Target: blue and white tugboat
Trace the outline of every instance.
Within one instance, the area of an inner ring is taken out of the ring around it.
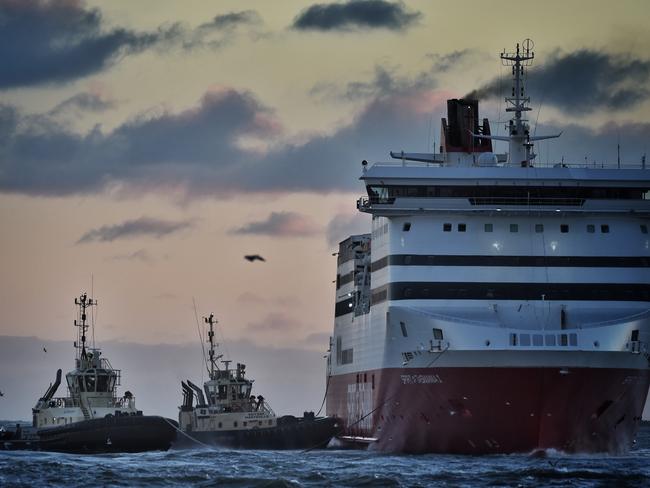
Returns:
[[[202,444],[243,449],[304,449],[326,447],[339,428],[338,419],[334,417],[316,417],[313,412],[305,412],[303,417],[298,418],[290,415],[277,417],[264,397],[251,395],[253,380],[246,377],[244,364],[237,363],[236,369],[229,368],[230,360],[222,360],[223,368],[217,366],[223,355],[215,354],[214,325],[217,323],[212,313],[204,322],[209,326],[208,336],[209,350],[206,362],[209,378],[204,384],[203,390],[189,380],[182,382],[183,402],[179,414],[179,424],[183,434],[179,434],[175,447],[195,447]]]
[[[117,388],[120,384],[121,371],[113,368],[107,358],[103,357],[99,348],[87,348],[88,310],[98,304],[85,293],[74,299],[78,309],[78,319],[73,322],[78,329],[78,338],[74,343],[76,351],[75,369],[66,374],[68,397],[54,397],[61,382],[62,370],[58,369],[55,381],[38,401],[33,409],[33,427],[18,428],[5,433],[0,440],[0,449],[34,449],[67,452],[137,452],[153,450],[167,450],[176,436],[176,426],[174,421],[158,416],[146,416],[136,408],[134,395],[127,390],[122,396],[117,396]]]

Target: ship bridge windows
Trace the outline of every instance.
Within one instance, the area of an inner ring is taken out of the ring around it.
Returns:
[[[518,224],[510,224],[509,229],[511,233],[517,233],[519,229],[518,226]]]
[[[403,231],[406,232],[410,231],[411,227],[411,223],[409,222],[405,222],[403,225]]]
[[[543,233],[544,231],[544,225],[542,224],[535,224],[535,232],[538,233]]]
[[[567,224],[562,224],[561,223],[560,228],[561,233],[568,233],[569,231],[569,225]]]
[[[452,224],[450,223],[444,223],[443,226],[443,231],[446,232],[451,232],[452,228]]]
[[[484,232],[493,232],[493,224],[491,223],[485,223],[484,226]]]
[[[103,373],[98,373],[97,378],[97,392],[109,392],[113,390],[115,378],[111,375],[106,372],[101,372]]]
[[[602,224],[601,227],[601,233],[609,233],[610,231],[609,225],[605,224]]]
[[[472,205],[488,205],[492,204],[507,205],[582,205],[585,199],[628,200],[643,200],[648,188],[585,187],[581,186],[524,186],[504,185],[494,186],[482,185],[464,186],[458,185],[436,186],[408,185],[368,185],[367,190],[371,203],[378,204],[393,204],[396,198],[469,198]]]
[[[457,227],[458,232],[466,232],[467,227],[465,223],[459,223]]]
[[[587,233],[595,233],[595,225],[591,224],[586,225]]]

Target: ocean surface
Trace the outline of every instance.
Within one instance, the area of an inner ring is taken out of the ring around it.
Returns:
[[[120,487],[126,486],[273,487],[329,486],[334,487],[423,487],[430,486],[453,487],[569,487],[650,487],[650,425],[640,430],[636,446],[629,454],[622,456],[590,455],[569,455],[550,451],[543,457],[524,455],[467,456],[449,455],[389,455],[366,451],[355,451],[330,449],[306,452],[296,451],[245,451],[198,449],[123,455],[80,455],[19,451],[0,451],[0,487],[43,486],[87,487],[92,486]]]

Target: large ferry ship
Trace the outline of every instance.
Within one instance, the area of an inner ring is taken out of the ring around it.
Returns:
[[[640,422],[650,382],[648,344],[650,340],[650,200],[650,175],[643,160],[634,167],[618,164],[602,167],[561,163],[536,165],[533,142],[561,135],[534,136],[525,117],[530,101],[525,92],[525,72],[533,59],[532,43],[527,40],[512,53],[501,53],[502,63],[511,67],[513,83],[506,110],[513,116],[504,136],[493,135],[488,119],[479,120],[478,100],[449,99],[447,119],[442,118],[440,151],[432,154],[391,153],[394,163],[363,164],[361,177],[369,193],[357,201],[358,210],[372,215],[372,233],[351,236],[339,244],[334,328],[327,364],[327,415],[340,417],[344,426],[339,440],[394,452],[497,453],[525,452],[551,448],[572,452],[625,452],[632,444]],[[493,151],[493,141],[506,141],[509,152],[500,155]]]

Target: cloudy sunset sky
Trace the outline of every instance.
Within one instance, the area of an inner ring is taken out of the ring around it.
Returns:
[[[357,0],[348,2],[149,0],[76,1],[0,0],[0,338],[35,336],[43,340],[73,340],[74,297],[92,286],[99,301],[97,341],[179,345],[196,342],[193,298],[200,316],[215,312],[228,342],[245,341],[260,349],[288,348],[312,352],[319,372],[333,322],[337,243],[351,233],[369,232],[370,218],[356,214],[355,201],[364,191],[358,179],[362,161],[387,160],[389,150],[430,151],[439,138],[440,118],[445,116],[446,100],[474,92],[481,96],[481,115],[490,118],[494,131],[503,134],[503,91],[509,71],[501,65],[497,54],[530,37],[535,42],[535,62],[529,73],[532,124],[540,134],[564,131],[560,140],[539,145],[539,164],[560,161],[615,161],[617,139],[624,162],[638,163],[650,144],[650,31],[647,25],[650,7],[646,0],[590,1],[556,0],[522,4],[513,12],[511,0],[478,2]],[[259,253],[268,261],[248,263],[243,255]]]

